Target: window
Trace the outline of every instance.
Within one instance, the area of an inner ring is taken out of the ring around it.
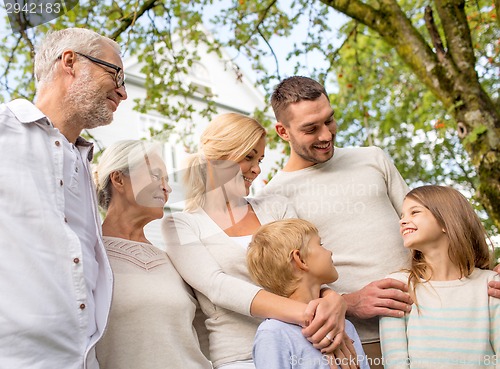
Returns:
[[[190,70],[189,74],[190,80],[190,84],[196,91],[205,96],[213,96],[211,85],[210,74],[208,70],[204,65],[199,62],[194,62]]]
[[[141,114],[139,117],[139,125],[138,123],[139,137],[141,139],[145,139],[149,140],[153,139],[157,136],[161,135],[165,130],[165,128],[173,123],[164,118],[159,116],[155,116],[147,114]]]

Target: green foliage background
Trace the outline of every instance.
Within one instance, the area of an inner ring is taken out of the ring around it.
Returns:
[[[309,0],[269,1],[158,0],[136,1],[110,0],[98,1],[83,0],[63,17],[20,34],[4,33],[1,42],[0,99],[4,100],[22,97],[33,100],[35,91],[32,60],[34,46],[47,31],[67,27],[86,27],[116,39],[128,55],[136,55],[144,64],[147,94],[146,100],[136,102],[136,109],[141,112],[155,110],[175,122],[188,122],[195,111],[188,98],[195,90],[183,82],[193,62],[201,59],[196,50],[196,44],[203,43],[220,55],[221,47],[230,48],[249,61],[256,78],[256,84],[269,96],[274,85],[284,77],[275,50],[284,39],[293,39],[293,44],[287,52],[287,63],[293,66],[295,74],[305,74],[324,82],[331,94],[331,99],[339,125],[338,146],[380,145],[394,160],[399,170],[410,186],[428,183],[452,185],[470,195],[490,234],[498,234],[498,230],[489,218],[475,195],[479,184],[475,169],[457,134],[457,123],[453,115],[419,79],[380,35],[354,19],[349,19],[340,29],[339,35],[335,31],[336,10],[326,1]],[[482,87],[498,106],[500,101],[500,30],[495,0],[464,1],[476,61],[476,70]],[[424,18],[426,5],[437,11],[435,2],[427,0],[406,0],[397,2],[407,17],[430,46],[432,41],[426,29]],[[213,102],[207,97],[207,107],[199,113],[208,119],[216,112]],[[263,112],[255,112],[256,117],[269,127],[272,123]],[[278,136],[270,129],[271,146],[278,145]],[[380,7],[388,1],[364,1],[373,7]],[[474,140],[484,132],[476,129],[467,139]],[[437,28],[443,34],[440,19],[436,17]],[[170,102],[173,95],[183,97],[180,101]],[[202,23],[214,31],[207,35]],[[186,123],[186,136],[194,128]]]

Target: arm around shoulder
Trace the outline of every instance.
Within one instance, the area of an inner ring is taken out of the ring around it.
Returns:
[[[361,289],[351,293],[342,295],[347,304],[347,315],[362,319],[366,319],[378,316],[386,316],[399,317],[403,316],[405,312],[410,311],[413,302],[408,292],[408,288],[405,282],[400,278],[400,274],[394,274],[389,277],[376,281],[370,283]]]
[[[249,316],[251,303],[261,288],[251,283],[225,273],[217,261],[205,246],[200,237],[199,226],[186,213],[179,213],[165,218],[162,224],[162,232],[167,248],[167,253],[175,267],[183,279],[194,289],[202,293],[214,304],[235,312]]]

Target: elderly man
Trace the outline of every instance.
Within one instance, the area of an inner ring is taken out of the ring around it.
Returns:
[[[38,83],[38,97],[35,105],[25,100],[16,100],[0,105],[0,201],[2,205],[0,214],[0,368],[34,368],[98,369],[94,347],[104,330],[111,301],[112,287],[112,273],[102,244],[100,223],[89,167],[92,156],[92,144],[79,137],[81,130],[109,124],[120,102],[127,98],[119,46],[113,41],[88,30],[75,28],[53,32],[47,36],[37,51],[35,59],[35,72]]]

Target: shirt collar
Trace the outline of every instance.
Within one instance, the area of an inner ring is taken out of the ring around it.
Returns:
[[[93,158],[93,154],[94,144],[84,139],[83,137],[79,136],[74,145],[81,148],[81,152],[86,152],[88,160],[91,162]]]
[[[7,106],[15,116],[21,123],[25,123],[42,122],[46,125],[51,125],[50,121],[34,104],[27,100],[23,99],[17,99],[11,101],[6,104]]]
[[[15,116],[21,123],[32,123],[39,122],[48,125],[52,126],[50,119],[37,108],[34,104],[27,100],[23,99],[16,99],[11,101],[6,104],[7,106]],[[92,162],[93,156],[93,143],[90,142],[79,136],[76,141],[75,146],[80,146],[87,155],[88,160]]]

